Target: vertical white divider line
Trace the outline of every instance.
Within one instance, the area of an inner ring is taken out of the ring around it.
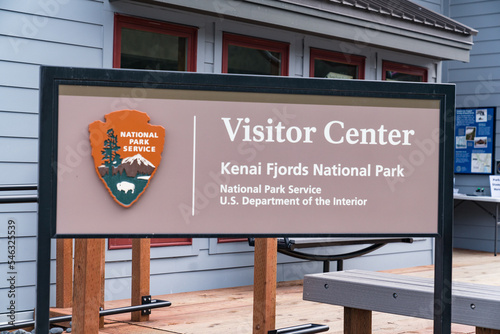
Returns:
[[[194,116],[193,131],[193,177],[192,184],[193,182],[192,195],[192,216],[196,215],[195,214],[195,198],[196,178],[196,128],[196,116]]]

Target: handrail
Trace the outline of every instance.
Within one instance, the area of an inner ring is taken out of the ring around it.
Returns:
[[[151,303],[147,304],[131,306],[102,310],[99,311],[99,316],[105,316],[123,313],[133,312],[137,311],[155,309],[153,308],[167,307],[171,305],[171,301],[155,300],[151,300]],[[0,325],[0,331],[16,329],[34,326],[35,324],[35,320],[29,320],[7,325]],[[72,320],[72,315],[68,315],[64,316],[61,316],[50,318],[49,321],[50,324],[70,321]]]
[[[15,195],[0,195],[0,204],[11,203],[34,203],[38,202],[38,194],[33,194],[21,195],[17,194]],[[36,191],[39,187],[35,184],[27,184],[25,185],[0,185],[0,192],[19,191]]]
[[[0,185],[0,191],[20,191],[37,190],[38,188],[39,187],[35,184],[27,184],[23,185]]]
[[[268,334],[310,334],[324,332],[329,330],[329,326],[325,325],[318,324],[314,324],[310,323],[311,324],[307,324],[295,326],[284,328],[272,330],[268,331]]]

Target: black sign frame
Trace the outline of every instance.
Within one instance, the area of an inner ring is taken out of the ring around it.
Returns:
[[[49,67],[42,67],[41,70],[39,192],[37,283],[36,333],[48,332],[51,240],[55,235],[55,210],[57,203],[56,191],[57,179],[57,154],[54,147],[57,143],[57,108],[58,88],[59,84],[74,85],[81,85],[160,88],[239,91],[252,92],[277,92],[291,94],[328,94],[342,96],[426,99],[439,100],[441,113],[440,124],[439,160],[439,216],[438,233],[434,235],[436,243],[435,262],[435,300],[434,333],[451,333],[451,269],[452,247],[453,183],[455,91],[455,85],[443,84],[376,82],[353,80],[336,80],[228,75],[150,71]],[[79,236],[86,238],[103,238],[103,234]],[[131,237],[128,235],[105,235],[109,237]],[[153,237],[150,235],[134,235],[133,237]],[[261,237],[275,237],[275,235],[257,235]]]

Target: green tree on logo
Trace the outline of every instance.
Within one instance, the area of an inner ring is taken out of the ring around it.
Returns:
[[[102,160],[104,164],[109,170],[108,177],[112,177],[113,173],[113,167],[120,165],[122,160],[120,156],[117,152],[121,147],[117,145],[117,137],[114,133],[114,129],[109,129],[107,132],[108,138],[104,142],[103,150],[101,152],[103,156]]]

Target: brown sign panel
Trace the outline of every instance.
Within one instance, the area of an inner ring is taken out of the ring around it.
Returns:
[[[56,221],[56,235],[260,235],[435,235],[439,233],[440,173],[442,102],[440,98],[401,97],[379,95],[339,96],[324,94],[300,94],[200,89],[87,86],[60,84],[58,90]],[[134,160],[134,168],[126,166],[125,161]]]

